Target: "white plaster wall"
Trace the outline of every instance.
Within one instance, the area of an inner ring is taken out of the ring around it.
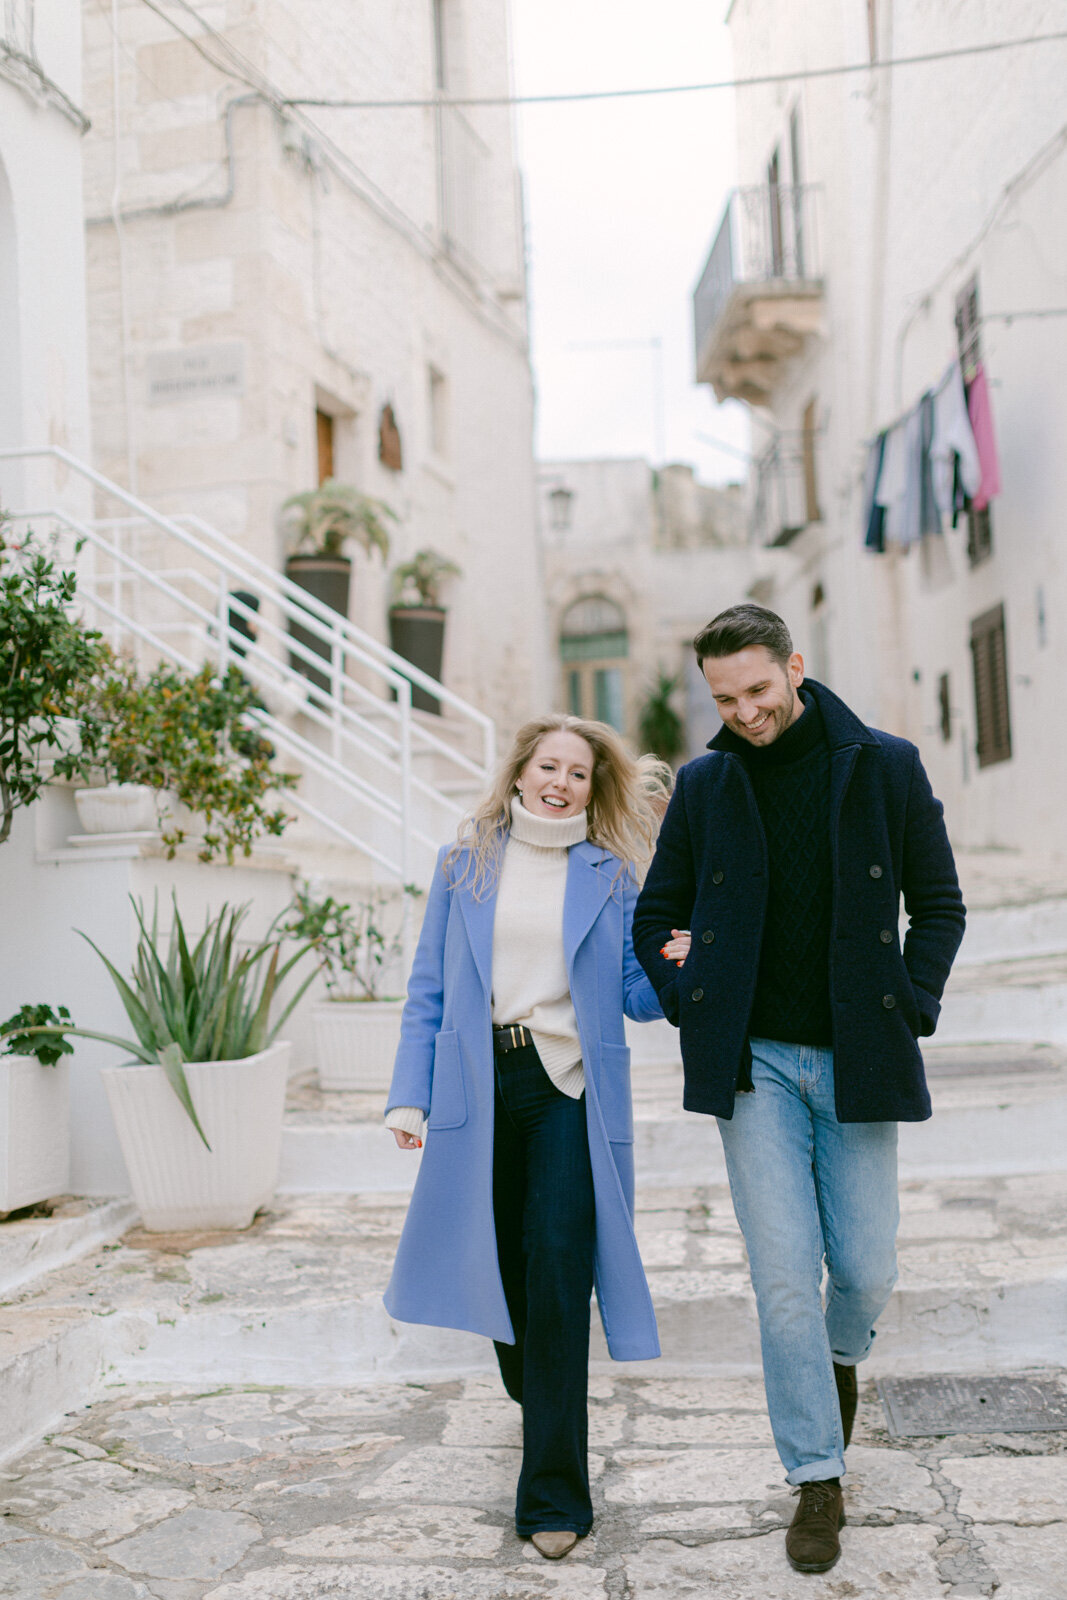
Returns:
[[[315,111],[317,131],[259,101],[230,111],[234,145],[233,192],[227,203],[126,220],[121,275],[117,233],[107,220],[114,182],[113,91],[108,20],[86,5],[86,90],[97,123],[86,152],[94,411],[100,468],[166,508],[196,511],[274,565],[284,558],[275,518],[282,499],[315,481],[315,405],[335,415],[335,469],[398,512],[392,563],[429,544],[460,564],[464,576],[450,586],[445,682],[508,725],[545,698],[547,661],[534,523],[531,378],[528,359],[517,177],[507,114],[471,112],[480,146],[483,243],[476,261],[450,259],[440,243],[434,111]],[[119,75],[121,190],[124,208],[228,194],[224,107],[250,91],[208,65],[137,0],[123,0]],[[431,7],[415,0],[364,7],[299,0],[218,0],[203,13],[274,86],[288,95],[415,97],[432,92]],[[148,404],[145,375],[153,352],[234,340],[245,347],[245,393],[221,400]],[[508,87],[507,38],[502,0],[464,0],[464,66],[470,88],[487,94]],[[351,615],[355,623],[384,638],[387,587],[380,561],[357,554]],[[405,469],[394,474],[377,461],[377,417],[389,400],[401,431]],[[429,366],[446,379],[449,422],[443,451],[430,445]],[[124,278],[127,339],[123,350],[120,290]]]
[[[830,680],[865,718],[918,741],[958,842],[1067,853],[1059,796],[1067,779],[1067,751],[1054,735],[1059,682],[1067,662],[1064,632],[1067,591],[1060,530],[1067,461],[1060,442],[1067,427],[1067,317],[985,323],[981,337],[1001,458],[1003,493],[993,506],[994,554],[971,569],[959,531],[924,553],[874,558],[861,549],[861,479],[866,439],[918,400],[955,355],[954,298],[976,270],[982,312],[1067,308],[1063,263],[1067,246],[1067,140],[1051,153],[1042,171],[1016,182],[1032,158],[1067,124],[1067,48],[1054,44],[898,70],[746,91],[738,99],[740,183],[759,182],[777,142],[788,174],[788,115],[800,106],[804,181],[818,184],[826,333],[788,372],[769,421],[797,430],[805,403],[817,396],[822,423],[818,462],[823,521],[793,542],[794,575],[772,598],[801,639],[812,630],[811,592],[821,584]],[[867,58],[866,7],[830,0],[799,8],[778,0],[735,0],[730,17],[738,74]],[[932,7],[919,0],[882,0],[877,9],[882,58],[1050,31],[1062,23],[1062,7],[1045,0],[1022,0],[1010,10],[979,0]],[[1011,761],[977,770],[969,637],[970,620],[1002,599],[1006,608],[1014,750]],[[947,670],[952,685],[954,736],[943,745],[937,727],[937,678]],[[1047,617],[1045,645],[1038,643],[1038,589]]]
[[[89,451],[85,276],[82,219],[82,133],[59,109],[0,76],[0,447],[58,444],[83,456]],[[80,12],[77,0],[40,0],[34,9],[33,49],[41,69],[76,105],[81,101]],[[50,500],[57,490],[70,501],[70,487],[41,469],[5,467],[0,474],[0,502],[11,506],[46,489]],[[12,43],[23,49],[28,41],[17,37]]]

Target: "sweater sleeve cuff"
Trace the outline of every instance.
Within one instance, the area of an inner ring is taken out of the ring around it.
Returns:
[[[386,1113],[385,1125],[389,1128],[405,1132],[414,1137],[423,1137],[425,1118],[423,1111],[419,1108],[402,1106],[393,1108]]]

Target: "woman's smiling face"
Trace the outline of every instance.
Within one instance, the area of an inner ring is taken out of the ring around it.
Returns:
[[[591,795],[594,755],[591,746],[577,734],[564,730],[553,730],[544,736],[516,782],[525,809],[535,816],[573,817],[586,808]]]

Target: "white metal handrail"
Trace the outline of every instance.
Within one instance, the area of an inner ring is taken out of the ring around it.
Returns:
[[[328,752],[265,706],[255,714],[273,743],[295,756],[333,798],[327,808],[304,796],[289,795],[295,805],[337,838],[360,849],[403,884],[415,878],[412,846],[432,851],[436,839],[416,820],[415,798],[452,824],[463,808],[437,784],[413,770],[414,757],[420,753],[454,771],[458,780],[484,782],[494,760],[495,731],[491,719],[199,518],[161,514],[59,447],[0,449],[0,461],[51,460],[133,514],[115,517],[77,517],[53,504],[13,513],[20,521],[45,520],[91,550],[90,572],[79,574],[79,595],[118,638],[135,638],[161,658],[193,666],[175,637],[187,631],[200,645],[193,653],[217,662],[219,671],[236,664],[262,695],[281,697],[280,711],[298,713],[328,740]],[[478,737],[480,761],[416,719],[410,703],[413,685],[431,694]],[[129,549],[142,536],[177,540],[186,555],[151,565]],[[389,847],[353,821],[353,810],[386,823],[394,840]]]

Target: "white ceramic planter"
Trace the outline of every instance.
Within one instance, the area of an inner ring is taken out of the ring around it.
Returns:
[[[236,1061],[185,1064],[192,1099],[212,1150],[207,1150],[159,1065],[104,1068],[102,1074],[136,1203],[146,1231],[164,1232],[247,1228],[258,1209],[271,1199],[277,1181],[290,1046],[283,1041],[253,1056]]]
[[[158,831],[159,823],[156,805],[156,793],[150,786],[136,784],[116,784],[103,787],[76,790],[74,798],[80,824],[86,834],[124,833]]]
[[[69,1063],[65,1058],[53,1066],[42,1066],[33,1056],[0,1056],[0,1212],[8,1212],[69,1191],[70,1167]]]
[[[325,1090],[361,1090],[386,1092],[390,1084],[400,1036],[400,1022],[404,1001],[320,1001],[311,1008],[319,1086]]]

